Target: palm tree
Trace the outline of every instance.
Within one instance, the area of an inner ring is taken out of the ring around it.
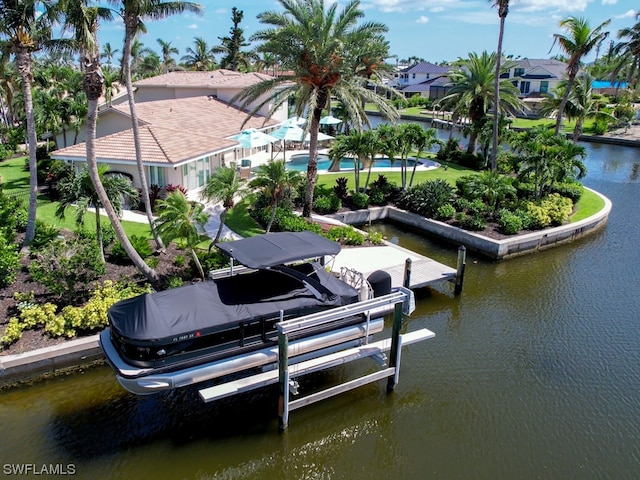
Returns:
[[[186,50],[187,54],[182,57],[181,60],[189,70],[206,71],[212,70],[216,67],[216,62],[213,49],[209,47],[205,39],[201,37],[196,37],[194,40],[194,48],[188,47]]]
[[[159,20],[175,14],[187,11],[201,13],[203,7],[194,3],[182,1],[140,0],[108,0],[114,4],[120,7],[120,14],[125,24],[125,35],[122,62],[122,66],[129,103],[138,174],[142,192],[142,196],[148,221],[158,249],[164,248],[161,237],[155,232],[153,214],[149,197],[149,190],[142,155],[139,129],[139,125],[135,103],[132,81],[131,63],[132,55],[132,43],[139,32],[146,32],[145,19]]]
[[[203,212],[204,206],[197,202],[190,202],[179,189],[168,194],[165,200],[158,200],[159,212],[155,227],[166,242],[170,242],[178,238],[183,239],[186,247],[190,251],[193,261],[197,268],[202,279],[205,279],[205,273],[196,253],[195,248],[204,238],[204,226],[208,220],[208,215]]]
[[[105,210],[120,244],[139,271],[154,285],[158,280],[157,272],[148,266],[134,248],[125,233],[116,211],[110,201],[109,196],[101,181],[96,158],[95,145],[98,103],[104,88],[104,81],[100,61],[100,50],[97,35],[99,18],[110,18],[110,10],[98,7],[87,7],[84,0],[67,0],[65,7],[66,15],[63,30],[73,30],[76,45],[81,55],[81,62],[83,74],[83,86],[88,102],[87,110],[86,131],[87,167],[90,176],[101,204]]]
[[[436,129],[432,128],[425,130],[420,126],[420,130],[414,130],[412,136],[412,142],[413,146],[416,150],[416,162],[414,162],[411,177],[409,181],[408,188],[411,188],[412,186],[418,163],[417,161],[422,153],[423,152],[429,150],[437,145],[442,146],[443,142],[438,138]]]
[[[209,201],[222,202],[223,210],[220,216],[220,224],[213,243],[217,243],[220,239],[227,214],[235,205],[236,199],[240,199],[247,195],[249,191],[246,187],[245,182],[241,180],[239,175],[236,169],[225,167],[219,167],[212,175],[205,187],[202,193],[203,197]]]
[[[97,242],[100,248],[101,258],[104,264],[104,250],[100,214],[102,204],[86,167],[78,173],[73,173],[58,183],[58,189],[60,196],[60,202],[54,215],[64,220],[66,208],[72,205],[76,205],[76,224],[81,227],[84,223],[84,217],[89,207],[95,207],[96,231]],[[138,192],[129,179],[119,174],[109,174],[109,166],[104,164],[98,166],[98,174],[110,202],[117,214],[121,217],[123,200],[127,195],[135,204],[140,196]]]
[[[638,21],[631,27],[622,29],[618,31],[617,35],[618,39],[625,39],[614,46],[612,53],[619,58],[617,65],[613,72],[614,78],[621,71],[624,66],[628,66],[627,80],[631,86],[637,83],[640,78],[640,21]],[[640,20],[640,11],[636,15],[636,20]]]
[[[116,53],[119,52],[119,49],[114,49],[109,42],[107,42],[103,45],[103,49],[101,54],[101,58],[106,58],[107,62],[107,67],[111,69],[112,63],[112,61]]]
[[[339,167],[341,160],[345,157],[353,157],[354,169],[355,191],[360,192],[360,170],[369,166],[369,175],[370,173],[370,166],[373,162],[373,158],[380,150],[380,145],[377,140],[377,134],[376,130],[366,130],[362,132],[354,130],[348,135],[341,135],[336,138],[328,153],[332,163],[329,169],[331,171],[336,171],[335,167]],[[367,177],[367,184],[370,177]]]
[[[568,33],[567,35],[558,34],[554,34],[554,46],[557,41],[564,54],[568,56],[567,66],[566,70],[568,79],[566,88],[558,110],[555,129],[555,134],[559,135],[562,123],[562,119],[567,102],[577,74],[579,73],[581,59],[602,43],[610,33],[602,30],[611,22],[607,20],[592,30],[587,19],[582,18],[570,17],[559,22],[560,27],[566,29]]]
[[[28,246],[33,240],[35,233],[38,181],[37,176],[37,161],[36,157],[37,139],[32,92],[32,54],[51,43],[51,27],[59,15],[58,5],[50,2],[38,2],[34,0],[3,0],[0,4],[0,36],[7,38],[2,46],[15,56],[15,62],[22,86],[22,92],[27,129],[27,136],[29,152],[29,166],[30,190],[28,216],[24,244]]]
[[[394,119],[398,116],[397,111],[389,101],[370,90],[366,86],[383,86],[382,73],[374,72],[370,79],[354,74],[358,69],[356,62],[362,62],[357,53],[364,45],[384,41],[383,35],[387,30],[385,25],[375,22],[368,22],[357,26],[364,13],[359,9],[359,0],[352,0],[338,13],[338,3],[332,3],[326,10],[324,0],[277,0],[284,11],[269,11],[261,13],[258,18],[262,23],[273,27],[256,32],[250,39],[261,42],[260,52],[273,54],[279,61],[282,68],[293,71],[292,77],[280,77],[268,79],[248,87],[234,97],[231,101],[242,100],[242,108],[252,107],[248,115],[253,115],[267,105],[271,106],[267,119],[291,98],[295,99],[294,114],[307,117],[307,125],[310,135],[306,189],[302,216],[310,217],[317,172],[319,122],[332,96],[343,102],[347,108],[353,125],[358,129],[370,124],[363,106],[365,102],[373,102],[384,116]]]
[[[493,6],[497,6],[500,23],[498,41],[496,55],[496,63],[494,83],[494,105],[493,128],[491,159],[491,167],[492,171],[497,172],[497,167],[498,136],[499,130],[499,114],[497,106],[500,104],[500,78],[501,70],[502,48],[504,33],[504,27],[506,18],[509,12],[509,0],[491,0]]]
[[[158,37],[157,41],[161,48],[162,58],[162,66],[165,73],[167,73],[176,67],[176,61],[172,58],[172,54],[178,54],[179,50],[175,47],[171,46],[171,42],[167,42],[159,38]]]
[[[471,52],[468,59],[462,61],[462,66],[449,73],[451,87],[447,95],[437,103],[450,107],[455,111],[464,112],[471,121],[471,132],[467,152],[474,155],[476,148],[476,141],[479,130],[478,126],[485,121],[489,106],[493,104],[498,106],[494,109],[497,116],[501,112],[514,113],[522,108],[522,103],[518,96],[520,91],[506,78],[499,81],[499,103],[496,104],[494,94],[495,67],[497,62],[497,57],[495,53],[488,54],[485,50],[481,55]],[[505,63],[501,68],[504,72],[513,66]]]
[[[250,182],[250,186],[261,189],[271,200],[271,216],[268,224],[265,232],[269,233],[275,217],[278,205],[285,197],[285,195],[297,186],[301,182],[302,178],[300,172],[286,169],[284,160],[269,162],[258,167],[256,171],[256,178]]]
[[[576,123],[571,140],[575,143],[583,132],[583,123],[586,118],[595,118],[596,122],[601,121],[607,122],[616,120],[614,116],[601,110],[604,105],[597,94],[593,90],[593,79],[588,73],[577,77],[567,103],[566,111],[571,111],[570,116],[576,119]]]
[[[212,48],[212,52],[216,54],[224,54],[220,61],[220,68],[236,71],[241,67],[247,70],[255,58],[255,54],[246,51],[242,51],[242,48],[251,45],[245,41],[243,29],[238,26],[242,22],[243,16],[243,11],[239,10],[234,6],[232,9],[232,19],[233,25],[230,31],[230,37],[218,37],[222,44]]]

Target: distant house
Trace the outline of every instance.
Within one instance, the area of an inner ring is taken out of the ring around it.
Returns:
[[[444,95],[445,89],[444,85],[448,81],[447,74],[451,67],[435,65],[429,62],[422,62],[415,65],[407,67],[396,73],[396,88],[407,97],[417,94],[426,97],[434,99],[440,98]]]
[[[563,62],[553,59],[528,59],[526,58],[513,61],[515,65],[506,72],[501,75],[501,78],[511,79],[513,84],[518,88],[522,97],[526,97],[533,94],[546,94],[551,92],[565,76],[567,65]]]
[[[170,184],[187,188],[189,198],[196,199],[216,167],[240,164],[241,160],[264,151],[268,148],[244,149],[231,137],[248,128],[270,130],[286,119],[286,106],[277,111],[268,122],[262,114],[247,120],[247,113],[229,102],[233,96],[245,87],[270,77],[259,74],[243,74],[222,70],[208,72],[173,72],[137,82],[135,94],[142,153],[148,184],[163,187]],[[126,102],[100,110],[97,124],[96,155],[98,163],[109,164],[111,171],[121,172],[134,179],[134,186],[139,186],[129,106]],[[78,165],[86,163],[86,149],[84,132],[82,132],[81,143],[52,152],[52,158],[59,159]],[[261,109],[266,115],[270,104]]]

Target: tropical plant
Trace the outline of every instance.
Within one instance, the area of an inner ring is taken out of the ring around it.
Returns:
[[[300,116],[307,115],[310,138],[306,188],[303,207],[303,216],[310,217],[317,174],[318,142],[319,122],[332,97],[342,102],[348,110],[352,124],[360,130],[369,123],[364,107],[366,102],[374,103],[385,117],[394,119],[398,117],[397,111],[389,101],[373,91],[371,87],[383,87],[383,68],[379,71],[366,67],[368,57],[362,56],[363,52],[373,50],[386,53],[387,42],[382,35],[388,30],[385,25],[375,22],[367,22],[361,25],[357,25],[363,14],[359,7],[359,0],[351,0],[339,14],[336,2],[325,8],[325,0],[278,0],[283,12],[269,11],[257,15],[260,22],[272,27],[255,33],[250,39],[262,42],[259,51],[272,54],[279,59],[283,67],[292,71],[292,76],[271,78],[246,88],[234,97],[231,101],[242,100],[242,108],[252,107],[248,115],[254,115],[266,105],[271,105],[267,118],[271,116],[291,98],[295,99],[294,114]]]
[[[337,166],[339,171],[340,162],[346,157],[353,157],[354,171],[355,191],[360,192],[360,172],[362,168],[368,168],[368,173],[364,188],[366,190],[368,183],[374,156],[380,151],[381,146],[379,142],[376,130],[366,130],[364,131],[352,130],[349,135],[341,135],[337,137],[329,150],[328,154],[332,161],[329,171],[336,171],[335,167]]]
[[[137,168],[142,194],[142,200],[145,206],[145,211],[150,227],[158,248],[163,249],[162,238],[155,232],[153,214],[148,194],[148,185],[142,156],[139,126],[132,82],[131,63],[132,44],[137,34],[146,32],[145,19],[151,19],[156,20],[187,11],[188,12],[201,13],[202,7],[195,3],[183,1],[143,0],[108,0],[113,4],[120,6],[120,15],[124,21],[125,33],[122,62],[122,66],[130,110]]]
[[[197,202],[190,202],[183,193],[178,190],[168,194],[165,200],[158,200],[159,213],[155,225],[159,233],[166,242],[170,242],[176,239],[182,239],[186,248],[188,249],[202,279],[206,277],[196,252],[195,247],[206,237],[204,227],[208,220],[208,216],[203,210],[203,205]]]
[[[101,257],[104,264],[104,248],[100,215],[102,204],[86,167],[78,173],[73,172],[58,183],[59,203],[55,213],[57,217],[64,218],[67,207],[75,204],[76,210],[75,220],[78,227],[83,225],[86,212],[91,207],[95,208],[96,234],[97,243],[100,249]],[[103,164],[98,166],[98,175],[110,202],[119,217],[122,213],[122,206],[125,196],[129,197],[134,203],[138,201],[139,195],[138,191],[127,177],[119,174],[109,174],[109,165]]]
[[[119,52],[119,49],[114,49],[109,42],[106,42],[103,46],[103,48],[101,54],[101,58],[106,58],[107,62],[106,63],[108,68],[111,68],[113,59],[116,53]]]
[[[72,31],[76,47],[80,51],[81,61],[83,69],[83,86],[88,102],[87,110],[86,131],[87,168],[100,202],[105,210],[117,237],[136,267],[147,279],[150,283],[155,284],[158,279],[157,273],[145,263],[132,246],[120,222],[117,212],[109,200],[109,197],[101,181],[97,164],[95,146],[98,103],[104,89],[104,78],[101,67],[100,58],[100,50],[97,35],[99,18],[110,18],[110,10],[98,7],[89,7],[85,5],[85,0],[67,0],[65,7],[66,16],[63,28]]]
[[[274,221],[276,213],[278,209],[278,204],[282,202],[286,195],[291,193],[302,180],[300,172],[287,169],[284,161],[272,161],[259,166],[256,171],[256,177],[250,182],[250,186],[261,189],[271,201],[271,215],[268,223],[266,227],[266,232],[269,233]]]
[[[497,7],[499,20],[499,33],[496,54],[496,60],[494,82],[494,104],[493,127],[491,159],[491,168],[493,172],[497,171],[497,158],[499,139],[499,126],[500,115],[497,107],[500,103],[500,81],[502,54],[502,46],[504,34],[505,21],[509,11],[509,0],[490,0],[493,6]]]
[[[471,123],[469,143],[467,149],[467,153],[474,154],[476,149],[476,142],[480,127],[487,116],[489,107],[495,103],[494,85],[497,57],[495,53],[488,54],[485,50],[482,54],[470,53],[468,59],[463,60],[462,65],[449,73],[450,85],[449,92],[437,103],[455,111],[462,113],[470,119]],[[499,102],[494,110],[496,115],[504,112],[512,114],[522,109],[522,103],[519,97],[519,90],[507,79],[500,79],[499,84]],[[512,63],[508,62],[501,66],[501,72],[506,71],[512,67]]]
[[[220,224],[213,242],[216,243],[220,240],[226,217],[228,213],[234,206],[237,200],[240,200],[250,193],[246,186],[246,182],[241,179],[236,169],[225,167],[220,167],[214,171],[211,177],[205,186],[202,195],[207,201],[222,202],[223,210],[220,216]]]
[[[217,37],[221,41],[221,45],[213,47],[212,52],[216,54],[223,54],[220,63],[220,68],[229,69],[237,72],[241,68],[245,70],[249,69],[252,60],[255,60],[255,54],[251,52],[241,50],[251,44],[245,41],[243,29],[238,26],[242,22],[244,13],[235,7],[232,7],[232,21],[233,25],[230,30],[230,37]]]
[[[582,18],[570,17],[559,22],[559,26],[567,31],[567,35],[558,34],[554,34],[554,46],[556,41],[562,51],[568,58],[566,70],[568,81],[558,110],[555,129],[556,136],[560,133],[564,112],[576,77],[580,69],[580,63],[582,58],[587,55],[595,48],[599,47],[610,33],[603,30],[610,23],[609,19],[592,30],[587,19]]]
[[[415,176],[418,160],[423,152],[429,150],[437,145],[442,146],[443,142],[438,138],[436,129],[432,128],[426,130],[418,124],[407,124],[410,125],[416,125],[412,127],[408,126],[404,127],[403,135],[407,137],[407,141],[410,142],[412,150],[415,149],[415,158],[410,179],[408,183],[409,188],[413,185],[413,181]]]
[[[29,155],[29,171],[30,187],[29,206],[27,227],[24,240],[25,245],[29,245],[34,238],[35,230],[38,185],[37,180],[37,161],[36,157],[37,137],[32,94],[32,73],[33,53],[52,45],[52,26],[60,15],[59,3],[49,2],[38,2],[34,0],[3,0],[0,4],[0,37],[5,39],[1,44],[3,51],[15,55],[15,62],[22,86],[22,93],[27,130],[27,136]]]
[[[217,66],[215,56],[212,48],[208,44],[206,40],[202,37],[196,37],[194,40],[194,48],[188,47],[186,49],[186,54],[180,59],[189,70],[202,71],[207,71],[212,70]]]
[[[516,199],[517,193],[511,182],[512,179],[493,171],[488,171],[482,173],[459,178],[456,183],[463,197],[472,200],[479,198],[487,205],[490,213],[496,212],[507,198]]]
[[[640,79],[640,12],[637,12],[635,17],[637,21],[632,27],[623,28],[617,32],[617,38],[622,40],[613,47],[613,55],[617,58],[616,65],[612,72],[612,77],[616,78],[618,74],[626,67],[627,72],[626,79],[631,86],[639,87],[638,82]]]
[[[179,50],[175,47],[170,44],[173,42],[167,42],[159,38],[155,41],[160,45],[162,57],[162,70],[166,73],[176,68],[176,63],[174,58],[173,60],[172,54],[178,54]]]

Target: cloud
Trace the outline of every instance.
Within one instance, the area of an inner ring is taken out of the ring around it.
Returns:
[[[198,29],[198,25],[196,24],[191,24],[186,28],[193,29]]]
[[[617,0],[602,0],[602,5],[615,5],[617,2]]]
[[[513,4],[512,10],[526,12],[552,11],[571,12],[584,12],[591,0],[522,0]],[[611,0],[603,0],[607,2]]]
[[[425,24],[429,22],[429,17],[425,16],[421,16],[415,21],[418,23]]]
[[[463,0],[434,0],[427,2],[417,2],[414,0],[368,0],[362,4],[362,8],[376,8],[383,12],[395,12],[399,13],[410,12],[423,11],[428,8],[426,4],[430,4],[428,10],[432,12],[439,12],[455,8],[461,8],[468,7],[468,1],[466,6]]]
[[[637,12],[633,10],[629,10],[623,14],[615,16],[616,19],[630,18],[634,18],[636,16]]]

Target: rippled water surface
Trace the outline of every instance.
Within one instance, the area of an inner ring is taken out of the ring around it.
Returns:
[[[387,396],[383,381],[291,413],[288,432],[278,434],[274,389],[203,405],[193,389],[139,399],[120,388],[109,368],[102,367],[0,394],[0,464],[74,464],[77,478],[149,479],[196,478],[492,479],[634,479],[640,477],[640,305],[638,301],[640,216],[640,149],[590,144],[586,184],[611,198],[614,206],[607,228],[581,241],[536,254],[496,263],[469,255],[463,295],[456,298],[436,292],[418,297],[417,310],[406,322],[408,331],[426,326],[437,336],[404,349],[400,382],[395,392]],[[455,266],[455,250],[388,226],[374,226],[394,241]],[[367,368],[366,364],[343,367],[310,379],[307,388],[329,385]]]

